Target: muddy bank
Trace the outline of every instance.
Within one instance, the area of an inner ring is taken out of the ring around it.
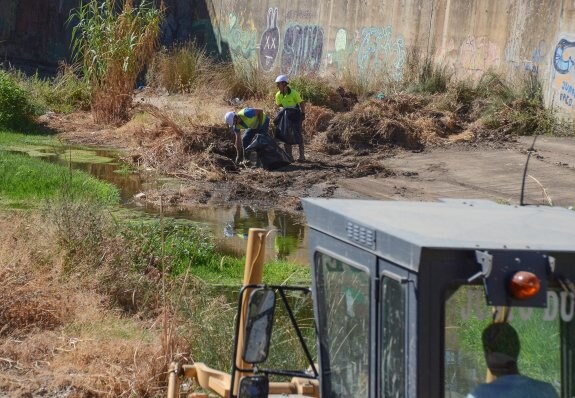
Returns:
[[[123,126],[99,126],[94,123],[89,113],[44,116],[41,121],[67,142],[75,144],[112,147],[124,153],[123,160],[150,173],[172,178],[158,188],[153,188],[133,199],[158,204],[161,198],[164,203],[181,206],[203,204],[208,205],[251,204],[261,208],[274,207],[296,211],[301,210],[300,197],[331,197],[337,194],[341,181],[368,177],[379,180],[397,176],[397,171],[386,165],[386,160],[403,153],[424,153],[450,148],[466,151],[509,147],[516,141],[512,135],[503,132],[486,130],[471,121],[465,115],[433,109],[433,101],[406,94],[380,100],[374,99],[357,104],[350,109],[337,112],[327,108],[309,105],[304,125],[306,148],[306,161],[294,163],[278,170],[271,171],[234,165],[235,152],[233,136],[223,123],[215,122],[230,106],[219,99],[207,104],[213,117],[204,117],[209,123],[200,123],[196,115],[186,113],[184,104],[190,98],[182,97],[169,101],[149,91],[143,95],[134,108],[132,120]]]

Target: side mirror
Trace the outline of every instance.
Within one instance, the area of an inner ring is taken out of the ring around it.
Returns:
[[[242,378],[240,382],[239,389],[239,393],[238,398],[267,398],[269,393],[269,382],[267,377],[262,375],[256,376],[247,376]]]
[[[275,306],[275,292],[267,288],[257,288],[251,292],[248,304],[248,310],[246,320],[243,355],[241,356],[245,362],[253,364],[263,362],[267,359],[272,329]]]

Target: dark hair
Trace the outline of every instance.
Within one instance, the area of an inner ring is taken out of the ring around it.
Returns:
[[[482,336],[483,348],[486,353],[492,353],[496,352],[504,354],[516,359],[518,358],[520,350],[520,343],[518,335],[515,329],[509,323],[493,323],[484,329]]]

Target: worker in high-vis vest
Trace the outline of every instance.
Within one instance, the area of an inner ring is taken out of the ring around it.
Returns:
[[[285,109],[292,109],[299,110],[298,133],[299,135],[297,143],[299,147],[299,161],[301,162],[305,161],[304,150],[303,130],[301,124],[301,123],[305,118],[305,104],[299,92],[289,86],[289,80],[287,75],[281,74],[275,80],[278,90],[275,96],[275,103],[281,112]],[[284,147],[287,153],[292,157],[292,145],[285,144]]]
[[[236,160],[236,164],[238,164],[244,160],[244,149],[250,145],[256,134],[268,134],[270,119],[268,115],[261,109],[246,107],[237,112],[230,111],[225,114],[225,122],[232,130],[235,135]],[[241,134],[241,130],[245,130],[242,136]]]

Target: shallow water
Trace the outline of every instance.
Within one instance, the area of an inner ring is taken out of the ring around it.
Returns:
[[[266,260],[280,259],[303,264],[308,264],[307,228],[303,217],[277,209],[260,209],[247,205],[225,206],[167,207],[163,210],[165,216],[197,222],[208,226],[215,236],[223,250],[240,255],[245,253],[249,228],[262,228],[270,231],[266,244]],[[113,151],[102,149],[88,149],[82,148],[57,154],[53,153],[44,157],[44,159],[84,171],[100,179],[112,183],[119,189],[123,205],[128,208],[142,211],[148,215],[159,216],[160,208],[152,205],[140,205],[133,200],[135,195],[149,188],[158,187],[162,182],[146,180],[141,174],[125,172],[125,165],[119,162]]]

